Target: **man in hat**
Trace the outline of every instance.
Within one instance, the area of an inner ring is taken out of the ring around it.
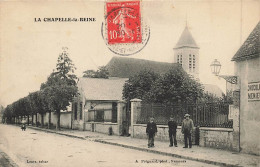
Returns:
[[[148,136],[148,148],[153,147],[154,147],[154,137],[157,132],[157,127],[155,121],[154,123],[154,119],[155,118],[151,117],[149,122],[147,124],[146,132]]]
[[[189,118],[190,116],[189,114],[185,114],[184,118],[185,116],[185,118],[182,123],[182,133],[184,134],[185,146],[182,148],[188,148],[188,144],[187,139],[189,140],[189,148],[193,147],[192,146],[191,136],[194,126],[193,121]]]
[[[170,143],[169,147],[172,147],[173,145],[173,138],[174,140],[174,146],[177,147],[176,133],[177,125],[176,120],[175,122],[173,116],[170,116],[170,121],[168,123],[169,133]]]

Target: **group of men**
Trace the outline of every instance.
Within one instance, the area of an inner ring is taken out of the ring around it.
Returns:
[[[192,119],[190,119],[190,115],[189,114],[185,114],[185,118],[182,122],[182,128],[181,130],[184,135],[185,146],[183,148],[192,148],[192,146],[191,135],[194,128],[194,125]],[[153,117],[151,117],[149,123],[148,121],[146,131],[148,138],[148,148],[153,147],[154,147],[154,138],[157,132],[157,126],[155,122]],[[169,147],[173,147],[173,143],[176,148],[177,146],[176,134],[177,130],[177,124],[174,120],[173,116],[171,116],[169,122],[168,121],[169,135],[170,143]]]

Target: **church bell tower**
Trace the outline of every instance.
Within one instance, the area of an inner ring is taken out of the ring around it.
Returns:
[[[174,48],[174,63],[179,63],[186,72],[191,75],[196,79],[200,78],[199,77],[199,48],[192,36],[187,26],[186,24],[186,26],[179,39],[179,40]]]

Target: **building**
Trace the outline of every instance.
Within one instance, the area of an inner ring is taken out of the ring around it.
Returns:
[[[109,72],[109,76],[111,77],[128,78],[133,75],[138,74],[140,71],[145,70],[150,70],[160,74],[164,74],[172,68],[180,68],[180,66],[178,63],[174,63],[160,62],[148,60],[132,58],[120,57],[113,57],[108,63],[106,66]],[[221,90],[217,85],[207,84],[203,84],[206,93],[213,95],[217,97],[222,97],[223,92]],[[197,65],[198,67],[198,62]]]
[[[223,96],[223,92],[217,85],[207,84],[203,84],[204,88],[204,92],[210,95],[212,95],[218,97],[222,97]]]
[[[172,63],[160,62],[148,60],[132,58],[120,57],[113,57],[108,63],[106,66],[109,72],[109,76],[112,77],[128,78],[133,75],[138,74],[140,71],[145,70],[150,70],[156,72],[160,74],[166,73],[168,71],[172,68],[177,68],[179,65],[176,63]]]
[[[123,99],[122,93],[123,89],[123,85],[125,84],[126,78],[112,78],[108,79],[96,78],[80,78],[78,84],[77,84],[79,92],[79,96],[75,98],[72,104],[72,129],[77,129],[86,130],[104,133],[108,133],[108,128],[112,127],[114,134],[120,135],[122,130],[122,124],[124,120],[125,122],[126,116],[125,103],[122,101]],[[124,115],[124,119],[122,118]]]
[[[191,34],[187,26],[186,26],[179,39],[175,47],[174,48],[174,63],[179,63],[186,72],[191,75],[198,79],[199,77],[199,48]]]
[[[260,135],[260,82],[260,22],[259,22],[243,44],[233,57],[232,59],[235,63],[235,74],[237,77],[237,83],[233,88],[238,96],[240,92],[240,97],[238,101],[237,105],[239,109],[240,139],[240,148],[242,152],[255,154],[260,155],[260,141],[259,143]]]

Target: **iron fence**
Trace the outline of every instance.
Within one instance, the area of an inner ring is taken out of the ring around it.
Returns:
[[[142,103],[140,116],[138,118],[136,122],[140,124],[144,124],[148,122],[151,116],[155,118],[155,123],[163,125],[167,125],[168,122],[171,115],[175,118],[175,121],[179,124],[177,125],[181,125],[183,119],[185,114],[188,113],[193,121],[195,126],[206,127],[232,128],[233,126],[233,121],[228,119],[229,107],[229,103],[224,102],[220,103],[216,103],[205,103],[187,104],[167,105]]]

